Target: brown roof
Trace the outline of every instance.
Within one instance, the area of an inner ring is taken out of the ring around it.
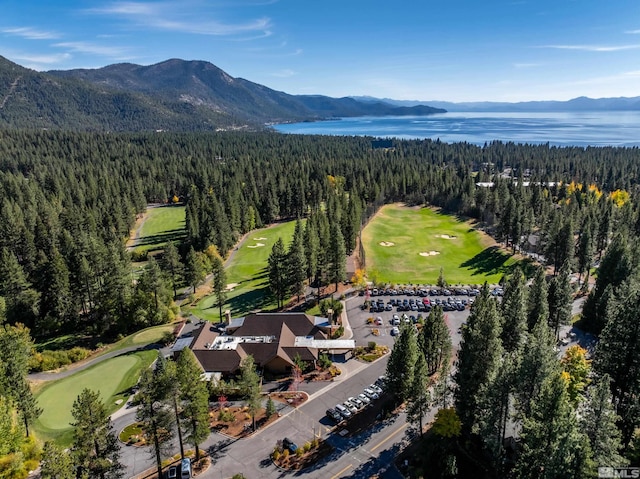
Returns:
[[[210,350],[193,350],[194,354],[205,372],[216,372],[231,373],[237,371],[243,358],[247,355],[240,347],[235,350],[218,350],[214,351]]]
[[[197,334],[191,346],[196,357],[205,371],[212,371],[230,373],[236,371],[240,366],[241,360],[248,355],[252,355],[256,364],[261,367],[278,357],[292,365],[297,352],[304,361],[317,359],[318,351],[305,347],[295,347],[295,337],[299,336],[312,337],[316,339],[327,339],[326,335],[321,329],[314,325],[314,318],[304,313],[254,313],[246,316],[243,320],[242,325],[234,329],[228,328],[228,335],[233,336],[272,336],[276,339],[272,342],[243,342],[237,345],[236,350],[211,350],[205,345],[212,344],[219,333],[206,322]]]

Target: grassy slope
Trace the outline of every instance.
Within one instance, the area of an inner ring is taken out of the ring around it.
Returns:
[[[285,247],[290,243],[295,226],[295,220],[251,232],[235,254],[227,266],[227,282],[239,284],[228,295],[228,299],[223,309],[231,309],[233,316],[241,315],[255,309],[269,310],[275,308],[275,303],[269,295],[267,263],[269,255],[273,246],[279,237],[282,237]],[[215,304],[215,297],[211,295],[203,298],[190,310],[195,316],[216,322],[219,320],[219,311]],[[264,244],[264,246],[252,247],[258,244]]]
[[[100,391],[100,395],[105,404],[109,414],[121,407],[115,403],[119,399],[126,400],[130,393],[130,388],[135,385],[143,369],[148,367],[157,358],[157,350],[131,352],[103,361],[94,366],[67,377],[46,385],[40,389],[36,396],[37,401],[43,412],[34,425],[38,436],[45,439],[55,439],[64,445],[69,445],[72,435],[72,430],[69,424],[73,419],[71,413],[73,402],[84,388]]]
[[[185,233],[185,207],[180,205],[178,206],[167,206],[148,209],[146,218],[140,232],[140,237],[136,243],[135,252],[150,251],[161,249],[165,245],[167,241],[176,241],[182,239]]]
[[[375,271],[381,281],[397,284],[435,284],[442,266],[446,281],[450,284],[482,284],[485,280],[491,283],[497,283],[502,276],[515,261],[512,257],[498,249],[491,238],[475,230],[471,223],[460,220],[453,216],[442,214],[429,208],[409,208],[398,205],[385,205],[363,231],[362,240],[365,248],[367,269],[370,272]],[[419,252],[439,251],[437,255],[422,257]],[[393,242],[394,246],[381,246],[379,242]],[[443,238],[439,235],[446,235],[456,238],[450,239]]]

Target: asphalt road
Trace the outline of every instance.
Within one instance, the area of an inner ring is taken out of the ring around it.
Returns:
[[[213,432],[201,447],[208,451],[212,460],[212,465],[200,478],[225,479],[241,472],[246,479],[298,477],[336,479],[341,478],[367,478],[376,473],[386,479],[398,479],[402,477],[393,465],[394,459],[408,443],[415,432],[407,422],[403,411],[386,421],[379,421],[367,430],[351,437],[341,437],[339,430],[325,416],[326,409],[358,394],[385,372],[388,355],[373,363],[369,364],[337,355],[334,359],[343,372],[336,381],[329,383],[302,383],[298,389],[310,393],[310,399],[298,408],[285,407],[279,420],[248,438],[237,440]],[[296,472],[283,471],[274,466],[269,457],[278,440],[288,437],[299,445],[311,440],[317,434],[334,446],[332,455],[309,469]],[[360,309],[365,298],[356,296],[346,300],[346,312],[352,333],[357,345],[366,345],[370,340],[393,348],[395,338],[390,333],[392,327],[390,320],[395,311],[372,314]],[[131,446],[123,446],[122,460],[127,466],[127,476],[132,477],[153,466],[154,462],[150,448],[138,448]],[[461,337],[459,331],[460,325],[468,319],[469,309],[444,313],[451,333],[455,352],[458,348]],[[115,415],[114,423],[118,431],[134,420],[134,411],[124,409]],[[367,324],[367,317],[383,317],[383,325],[377,327],[381,335],[375,336],[372,331],[375,326]],[[565,333],[571,328],[567,327],[561,332]],[[389,298],[384,296],[385,303]]]
[[[351,396],[356,396],[385,372],[388,355],[370,364],[336,355],[333,359],[343,372],[336,381],[329,383],[302,383],[299,389],[310,393],[310,399],[298,408],[285,407],[279,420],[248,438],[237,440],[213,432],[202,448],[207,449],[212,459],[212,467],[200,476],[204,478],[227,478],[241,472],[248,479],[293,475],[312,478],[369,477],[374,473],[380,473],[382,477],[395,479],[401,477],[396,469],[392,466],[394,458],[408,442],[412,430],[407,423],[403,412],[386,421],[379,421],[367,430],[355,436],[346,438],[338,434],[339,430],[325,416],[326,409],[344,401]],[[288,437],[300,445],[313,439],[314,435],[320,436],[334,446],[334,452],[330,457],[310,469],[296,473],[283,471],[273,465],[269,457],[278,440]],[[346,311],[350,327],[357,345],[366,345],[370,340],[393,348],[394,338],[390,333],[392,312],[379,313],[385,320],[378,337],[372,334],[372,327],[365,322],[372,315],[360,309],[364,298],[355,296],[346,301]],[[123,446],[122,460],[127,466],[126,475],[130,478],[155,465],[152,452],[148,447]],[[455,344],[459,343],[458,327],[469,316],[467,311],[447,313],[447,321],[450,326]],[[115,429],[119,430],[134,421],[134,411],[123,409],[114,418]]]

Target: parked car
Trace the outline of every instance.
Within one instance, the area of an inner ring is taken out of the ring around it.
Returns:
[[[382,393],[382,389],[377,385],[374,383],[375,384],[371,384],[368,388],[373,391],[377,393],[377,394],[381,394]]]
[[[295,453],[297,451],[298,447],[295,443],[288,438],[285,437],[283,440],[282,445],[283,443],[283,448],[288,449],[291,453]]]
[[[400,331],[398,327],[396,326],[395,326],[391,329],[390,333],[392,336],[396,336],[400,334]]]
[[[348,419],[352,416],[352,414],[345,406],[341,404],[338,404],[334,407],[343,418]]]
[[[379,397],[378,393],[368,388],[365,388],[363,391],[364,394],[368,397],[373,400],[378,399]]]
[[[333,408],[328,408],[325,415],[337,423],[341,422],[343,419],[342,415],[336,410]]]
[[[358,407],[348,401],[346,401],[342,404],[353,414],[356,414],[358,411]]]
[[[365,404],[359,399],[355,397],[350,397],[346,400],[350,403],[354,405],[359,409],[361,409]]]
[[[167,479],[176,479],[177,477],[177,467],[175,466],[171,466],[168,471],[167,474]]]
[[[358,399],[360,399],[365,405],[369,404],[371,400],[369,397],[362,393],[361,393],[359,394],[358,395]]]

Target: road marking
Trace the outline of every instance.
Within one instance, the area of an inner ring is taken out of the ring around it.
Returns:
[[[350,464],[344,468],[336,474],[335,475],[331,477],[331,479],[335,479],[339,477],[341,474],[347,470],[352,467],[352,464]]]
[[[386,437],[373,447],[369,451],[373,452],[383,444],[394,436],[401,432],[406,428],[407,428],[408,424],[405,424],[399,429]]]

